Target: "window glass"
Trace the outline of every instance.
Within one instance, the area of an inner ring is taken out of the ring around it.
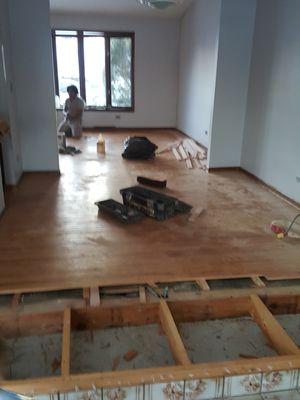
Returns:
[[[61,30],[57,30],[55,31],[56,35],[67,36],[77,36],[77,31]]]
[[[85,74],[85,79],[86,101],[87,106],[104,107],[106,106],[106,83],[105,60],[105,41],[104,37],[99,36],[91,37],[84,37],[84,52]]]
[[[89,31],[77,31],[71,30],[67,31],[59,30],[55,30],[55,42],[53,48],[57,52],[54,54],[55,68],[55,76],[56,94],[59,97],[57,103],[58,107],[63,106],[68,96],[67,87],[75,84],[88,107],[104,110],[108,110],[118,108],[131,109],[133,106],[133,83],[132,79],[133,73],[133,40],[130,33],[119,34]]]
[[[78,54],[78,42],[76,37],[62,37],[58,36],[56,39],[57,65],[60,104],[63,105],[68,96],[67,91],[67,87],[70,85],[74,85],[80,90]]]
[[[110,56],[111,78],[111,107],[131,107],[132,103],[131,95],[132,91],[131,72],[132,43],[131,38],[114,38],[110,38]]]

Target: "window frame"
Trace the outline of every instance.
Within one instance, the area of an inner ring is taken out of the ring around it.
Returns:
[[[135,32],[107,31],[100,31],[92,30],[94,31],[73,29],[64,29],[56,28],[51,30],[52,40],[52,46],[54,70],[54,76],[55,92],[59,97],[59,86],[56,47],[56,38],[61,36],[76,37],[78,42],[78,55],[79,71],[80,93],[84,101],[86,101],[85,74],[84,46],[83,42],[84,36],[84,32],[95,32],[97,37],[102,36],[105,40],[105,56],[106,78],[106,86],[105,90],[106,94],[106,107],[85,106],[87,111],[114,112],[135,112]],[[111,80],[110,57],[110,38],[130,38],[131,40],[131,107],[113,107],[111,104]],[[76,35],[64,35],[56,34],[56,31],[72,31],[76,32]],[[87,37],[91,37],[94,35],[87,35]],[[62,108],[57,109],[62,111]]]

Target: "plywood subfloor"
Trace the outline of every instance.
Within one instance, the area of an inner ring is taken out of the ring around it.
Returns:
[[[273,219],[294,217],[296,210],[277,197],[256,181],[239,171],[226,171],[208,174],[198,169],[189,170],[170,153],[163,154],[150,161],[126,161],[121,158],[122,142],[131,132],[124,131],[105,133],[107,153],[105,157],[96,156],[96,135],[87,134],[79,141],[68,141],[83,150],[81,155],[60,157],[61,177],[45,173],[25,174],[17,187],[9,190],[6,197],[7,209],[0,223],[0,292],[37,290],[159,280],[178,279],[189,277],[213,277],[259,275],[274,277],[300,277],[300,244],[296,239],[276,240],[268,228]],[[126,226],[107,217],[99,216],[94,201],[112,198],[121,201],[119,189],[136,184],[136,175],[168,180],[167,193],[191,204],[196,208],[203,207],[206,211],[192,223],[186,215],[180,215],[161,223],[147,217],[136,225]],[[143,135],[163,147],[181,138],[177,131],[158,131],[134,132]]]

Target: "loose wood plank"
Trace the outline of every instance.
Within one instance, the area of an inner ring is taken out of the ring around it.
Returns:
[[[184,140],[182,143],[183,146],[187,153],[189,153],[192,158],[196,158],[197,156],[197,150],[194,149],[191,145],[189,141],[190,140]]]
[[[190,158],[188,158],[184,161],[186,161],[186,165],[188,169],[193,169],[193,166]]]
[[[181,338],[170,310],[165,300],[160,301],[159,313],[161,324],[166,335],[174,358],[177,364],[183,365],[187,365],[191,364],[187,353]]]
[[[203,169],[200,161],[196,158],[195,159],[194,157],[193,162],[196,166],[198,169]]]
[[[68,376],[70,373],[70,353],[71,331],[71,312],[70,308],[66,308],[64,311],[63,328],[62,349],[61,368],[61,372],[62,376]]]
[[[195,141],[191,139],[187,139],[189,142],[191,146],[196,152],[201,154],[201,157],[206,158],[207,156],[207,151],[196,143]]]
[[[281,355],[300,355],[300,351],[297,346],[278,322],[272,314],[261,300],[257,295],[251,295],[251,299],[250,312],[253,318],[267,336],[275,350]]]
[[[177,149],[176,148],[172,148],[173,155],[174,155],[177,161],[181,161],[182,159]]]
[[[178,150],[182,158],[182,159],[186,160],[188,157],[188,155],[187,155],[185,150],[184,149],[182,145],[179,145]]]

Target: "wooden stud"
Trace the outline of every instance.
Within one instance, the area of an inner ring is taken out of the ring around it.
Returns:
[[[95,307],[100,306],[100,298],[99,287],[94,287],[90,288],[90,305],[91,307]]]
[[[140,302],[143,304],[145,304],[147,300],[146,299],[146,293],[145,288],[144,286],[140,286],[139,289],[139,294]]]
[[[181,338],[170,310],[165,300],[160,301],[159,313],[161,324],[166,335],[173,355],[174,359],[177,364],[186,365],[192,364],[189,358]]]
[[[90,304],[90,288],[83,288],[83,299],[85,300],[86,304],[86,306],[89,306]]]
[[[272,314],[261,300],[257,295],[251,295],[250,298],[251,298],[250,313],[255,322],[256,322],[267,336],[275,350],[281,355],[300,355],[300,351],[297,346],[278,322]]]
[[[196,280],[196,284],[197,283],[201,290],[205,291],[209,291],[210,289],[210,288],[205,278],[199,278]]]
[[[22,296],[22,294],[21,293],[17,293],[13,295],[12,304],[11,304],[13,308],[17,307],[20,303]]]
[[[265,283],[262,280],[259,276],[251,276],[252,282],[253,280],[254,285],[260,288],[266,287]]]
[[[61,368],[61,372],[62,376],[68,376],[70,373],[70,356],[71,334],[71,309],[67,307],[64,311],[63,328],[62,347]]]

